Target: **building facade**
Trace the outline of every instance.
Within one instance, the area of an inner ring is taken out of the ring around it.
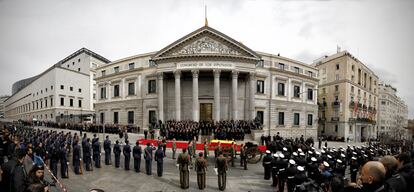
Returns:
[[[379,87],[379,100],[378,123],[378,129],[380,136],[385,135],[395,139],[410,139],[411,137],[407,129],[408,125],[408,107],[405,103],[401,98],[397,96],[397,89],[391,86],[380,82]]]
[[[317,120],[318,110],[317,103],[318,71],[313,67],[291,59],[275,55],[253,51],[241,43],[210,27],[204,26],[181,38],[159,51],[129,57],[112,62],[97,68],[97,81],[98,98],[96,105],[96,115],[98,123],[121,124],[134,124],[141,127],[148,127],[150,120],[155,119],[164,121],[169,120],[192,120],[196,121],[211,120],[251,120],[257,117],[263,124],[266,135],[279,133],[286,137],[296,137],[302,135],[315,138],[317,133]]]
[[[19,81],[13,84],[12,89],[12,95],[5,102],[5,117],[14,120],[31,120],[61,122],[78,122],[82,121],[84,116],[92,117],[94,113],[93,105],[94,101],[94,84],[95,68],[111,61],[85,48],[82,48],[64,59],[55,64],[42,73],[36,76]]]
[[[0,118],[4,118],[5,116],[5,100],[6,100],[10,97],[8,96],[0,96]]]
[[[360,141],[369,138],[377,138],[377,129],[376,125],[378,102],[378,78],[375,73],[368,68],[363,63],[346,51],[342,51],[338,50],[338,53],[316,60],[314,66],[318,67],[320,80],[319,85],[319,134],[343,139],[343,140]]]

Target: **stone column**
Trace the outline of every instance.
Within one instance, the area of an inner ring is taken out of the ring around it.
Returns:
[[[307,95],[308,93],[306,87],[306,83],[304,82],[302,82],[302,90],[301,91],[302,101],[304,104],[307,100]]]
[[[255,111],[255,91],[256,87],[255,74],[254,72],[250,72],[249,75],[250,85],[249,102],[249,106],[250,118],[252,121],[255,117],[256,116]]]
[[[160,72],[158,74],[157,72],[158,82],[158,120],[164,121],[164,113],[163,108],[164,110],[163,93],[163,74],[164,73]]]
[[[287,97],[288,101],[291,101],[292,93],[293,86],[292,88],[291,78],[288,79],[287,90]]]
[[[238,73],[240,73],[236,70],[233,70],[232,73],[232,116],[233,120],[237,120],[238,118],[238,109],[237,111],[238,105]]]
[[[215,69],[214,71],[213,69],[214,77],[214,121],[220,121],[220,73],[221,71],[217,69]]]
[[[192,92],[193,105],[192,110],[193,108],[192,114],[193,112],[193,120],[198,122],[199,120],[199,95],[198,82],[199,70],[192,70],[193,82],[193,94]]]
[[[106,91],[107,93],[106,98],[109,100],[111,100],[112,95],[110,94],[112,93],[111,90],[111,82],[109,81],[106,86]]]
[[[122,94],[122,98],[125,98],[127,94],[125,83],[125,78],[122,78],[122,82],[121,80],[122,86],[121,85],[122,89],[122,93],[121,91]]]
[[[180,85],[181,71],[177,70],[175,72],[174,70],[175,82],[175,104],[176,116],[176,120],[179,121],[181,120],[181,89]]]

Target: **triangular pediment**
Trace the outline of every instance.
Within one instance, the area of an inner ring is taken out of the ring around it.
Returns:
[[[169,59],[171,58],[190,57],[197,57],[199,56],[204,57],[208,56],[215,57],[213,56],[226,57],[239,58],[251,60],[255,60],[259,61],[261,59],[259,55],[239,42],[238,42],[222,33],[207,26],[205,26],[189,34],[169,45],[155,54],[153,57],[153,61]]]

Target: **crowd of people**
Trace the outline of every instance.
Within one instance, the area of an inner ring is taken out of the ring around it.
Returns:
[[[213,135],[214,139],[225,140],[244,140],[245,135],[251,133],[251,130],[261,129],[261,125],[255,121],[249,120],[250,121],[242,120],[224,120],[216,122],[212,121],[203,121],[197,122],[189,120],[176,121],[174,120],[169,120],[165,122],[160,122],[156,125],[159,127],[161,136],[166,137],[170,140],[175,139],[185,141],[192,140],[195,136],[198,140],[199,135],[208,136]]]
[[[271,146],[267,148],[262,164],[264,168],[264,180],[272,180],[272,186],[277,187],[278,191],[283,191],[287,187],[288,192],[299,191],[310,191],[351,192],[355,191],[360,192],[405,192],[414,191],[414,168],[412,159],[414,158],[413,141],[403,141],[400,145],[390,144],[385,145],[378,142],[374,142],[370,143],[366,146],[351,146],[349,145],[345,148],[341,146],[337,148],[334,147],[330,148],[323,146],[321,150],[315,149],[312,143],[303,139],[284,139],[278,135],[273,137],[275,140],[269,142],[268,137],[264,137],[264,142]]]

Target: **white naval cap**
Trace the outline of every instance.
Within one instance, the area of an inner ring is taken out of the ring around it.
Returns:
[[[305,156],[306,155],[302,152],[298,154],[301,156]]]
[[[276,152],[273,156],[277,158],[279,157],[279,156]]]
[[[301,147],[300,149],[299,147],[298,152],[302,152]]]
[[[339,163],[341,163],[343,162],[339,159],[337,159],[338,164]]]
[[[313,154],[313,152],[312,151],[308,151],[309,154]]]
[[[330,160],[332,157],[331,155],[327,155],[327,156]]]
[[[325,153],[325,149],[324,151],[322,148],[321,153]]]
[[[283,151],[287,151],[287,148],[285,147],[283,147]]]
[[[354,157],[351,157],[352,160],[356,160],[358,158]]]
[[[292,159],[290,159],[289,162],[291,165],[295,165],[297,163]]]
[[[304,167],[300,166],[298,166],[297,169],[299,171],[304,171]]]
[[[323,163],[324,166],[329,167],[329,162],[328,164],[325,160]]]
[[[294,157],[295,156],[297,156],[299,155],[295,152],[293,152]]]
[[[268,154],[272,153],[268,150],[264,151]]]
[[[345,154],[341,154],[341,157],[345,158],[346,157]]]
[[[316,162],[318,160],[314,157],[311,157],[311,161]]]
[[[316,156],[317,155],[318,155],[322,154],[318,151],[315,151]]]
[[[280,153],[282,154],[279,154],[279,157],[283,159],[284,158],[285,158],[284,154]]]

